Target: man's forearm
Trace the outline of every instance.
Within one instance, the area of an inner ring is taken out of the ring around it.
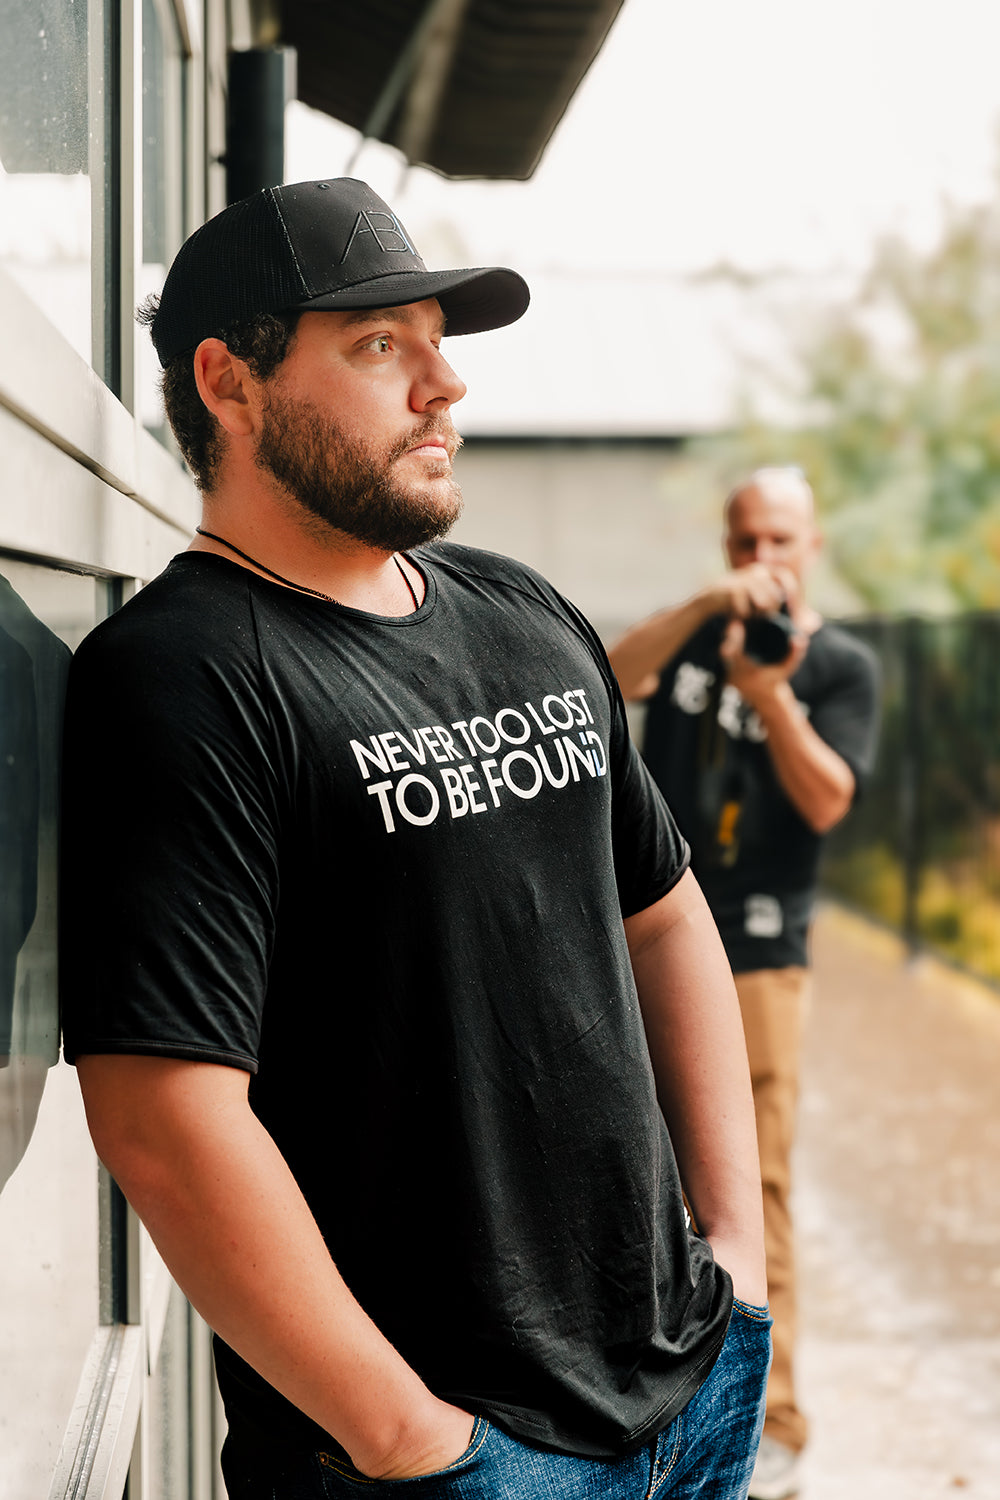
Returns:
[[[780,570],[754,563],[730,571],[679,605],[662,610],[630,628],[610,649],[609,657],[625,700],[644,699],[656,692],[660,672],[694,633],[712,617],[719,614],[745,620],[751,614],[777,609],[794,585],[794,580]]]
[[[661,670],[713,613],[715,606],[706,594],[698,594],[678,606],[660,611],[630,628],[611,647],[608,654],[623,696],[628,701],[647,698],[655,692]]]
[[[789,684],[783,683],[754,706],[767,732],[767,747],[779,784],[806,823],[817,833],[824,834],[836,825],[851,807],[855,789],[854,773],[840,755],[821,738],[802,711]]]
[[[754,1112],[741,1016],[730,969],[711,914],[690,872],[664,900],[625,922],[626,930],[661,1106],[674,1146],[682,1182],[700,1231],[711,1241],[718,1259],[732,1275],[737,1294],[751,1303],[766,1301],[761,1190]]]
[[[142,1219],[178,1284],[213,1329],[265,1378],[337,1440],[363,1472],[389,1479],[434,1469],[443,1443],[446,1462],[458,1456],[467,1442],[473,1419],[435,1398],[363,1311],[338,1273],[313,1218],[283,1158],[246,1103],[246,1078],[233,1069],[150,1058],[81,1057],[79,1068],[97,1150]]]

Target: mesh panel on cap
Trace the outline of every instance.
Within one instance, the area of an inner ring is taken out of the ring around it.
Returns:
[[[202,339],[217,335],[233,324],[247,320],[262,312],[277,311],[300,302],[305,293],[295,260],[267,190],[233,205],[197,230],[181,248],[166,279],[151,336],[163,362],[182,351],[194,348]]]
[[[505,267],[428,272],[393,211],[365,183],[352,178],[268,188],[231,206],[197,230],[181,248],[167,276],[151,333],[162,364],[256,315],[310,305],[320,310],[394,305],[440,295],[449,317],[449,333],[468,333],[501,326],[521,316],[529,302],[524,280]]]

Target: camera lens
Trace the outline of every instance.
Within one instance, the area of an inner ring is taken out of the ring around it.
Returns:
[[[745,635],[744,654],[762,664],[776,664],[785,660],[791,648],[791,640],[795,627],[788,614],[775,612],[768,614],[751,616],[745,623]]]

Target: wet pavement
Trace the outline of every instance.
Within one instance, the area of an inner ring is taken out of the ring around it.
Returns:
[[[795,1188],[802,1289],[800,1356],[801,1399],[813,1423],[802,1500],[933,1500],[961,1495],[973,1500],[1000,1500],[1000,996],[926,958],[910,964],[895,938],[837,908],[826,907],[817,920],[814,947],[816,992],[807,1032]]]

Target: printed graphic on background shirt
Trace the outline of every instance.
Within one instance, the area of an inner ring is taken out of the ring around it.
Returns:
[[[515,706],[505,706],[490,714],[474,714],[446,725],[407,726],[369,734],[366,741],[351,738],[350,748],[387,833],[395,833],[401,821],[416,826],[432,825],[440,816],[454,819],[495,810],[511,799],[532,800],[546,787],[559,791],[584,779],[597,779],[607,774],[607,750],[597,731],[585,690],[578,688],[553,692]]]
[[[747,897],[744,906],[744,930],[748,936],[759,938],[778,938],[781,934],[785,923],[781,904],[777,898],[768,894],[755,894]]]
[[[731,738],[761,743],[767,739],[767,732],[757,712],[749,707],[734,686],[726,684],[719,697],[718,722]],[[678,667],[671,693],[671,701],[686,714],[697,715],[707,710],[716,676],[714,672],[690,662],[684,662]],[[809,706],[796,699],[800,712],[808,716]]]

